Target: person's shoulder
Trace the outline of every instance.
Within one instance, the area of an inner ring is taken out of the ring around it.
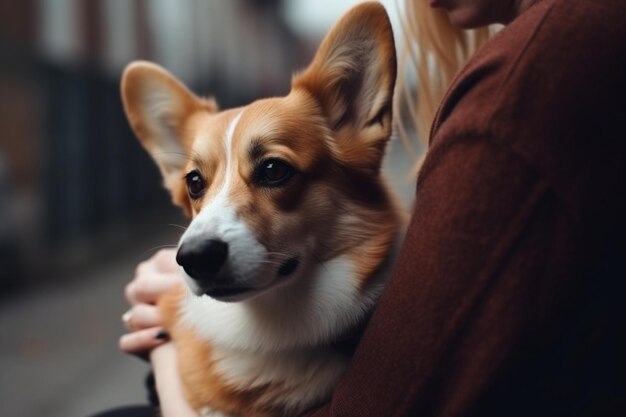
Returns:
[[[564,178],[581,167],[580,160],[590,161],[588,154],[590,140],[606,149],[614,148],[626,134],[622,116],[626,113],[626,0],[541,0],[502,30],[479,50],[457,77],[441,105],[433,127],[432,145],[450,143],[465,137],[489,140],[519,155],[547,175],[557,175]]]
[[[567,75],[589,75],[590,71],[604,72],[617,63],[624,64],[626,48],[626,2],[622,0],[541,0],[503,30],[494,40],[492,44],[483,49],[481,58],[488,60],[498,57],[505,60],[510,72],[507,77],[513,76],[517,73],[525,77],[524,71],[531,70],[537,72],[546,71],[541,74],[545,78],[561,78]],[[552,71],[558,67],[565,69],[561,72]]]
[[[530,87],[529,83],[538,82],[545,84],[561,81],[584,79],[610,70],[626,63],[626,0],[541,0],[497,34],[475,54],[457,78],[448,95],[445,105],[455,104],[455,98],[460,98],[477,86],[488,92],[488,102],[494,105],[494,91],[498,90]]]
[[[543,0],[503,30],[492,45],[486,45],[481,56],[477,56],[476,68],[495,62],[500,63],[490,94],[491,98],[486,116],[491,128],[500,127],[507,136],[523,122],[533,135],[551,134],[551,140],[570,129],[573,136],[585,130],[599,118],[603,119],[618,106],[623,109],[626,96],[626,0]]]
[[[442,104],[433,131],[455,110],[456,116],[460,116],[465,126],[470,125],[479,130],[487,126],[498,116],[511,116],[505,111],[522,112],[521,116],[527,115],[527,110],[536,115],[536,105],[539,101],[552,106],[552,100],[572,105],[571,96],[578,96],[586,90],[597,90],[604,79],[619,84],[626,76],[626,0],[541,0],[496,35],[476,53],[457,77]],[[472,117],[465,117],[465,110],[470,113]]]

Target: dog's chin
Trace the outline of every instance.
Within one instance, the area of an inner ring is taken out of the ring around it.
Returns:
[[[202,294],[210,297],[218,301],[231,303],[244,301],[248,299],[253,297],[263,289],[252,288],[250,287],[236,287],[234,288],[217,288],[203,291]]]
[[[298,268],[300,263],[299,258],[295,257],[284,262],[275,273],[275,277],[272,281],[261,283],[257,286],[243,285],[223,285],[204,287],[184,273],[186,283],[193,294],[200,297],[207,296],[221,302],[227,302],[231,303],[244,301],[253,298],[262,293],[266,292],[274,287],[288,282]]]
[[[230,287],[208,288],[204,288],[191,279],[187,279],[186,283],[191,293],[198,297],[207,296],[219,301],[228,302],[235,302],[242,301],[253,296],[257,289],[250,287]]]

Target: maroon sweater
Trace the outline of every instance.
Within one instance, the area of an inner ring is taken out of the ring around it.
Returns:
[[[624,143],[626,139],[626,0],[542,0],[520,16],[479,51],[457,77],[443,101],[432,129],[431,146],[418,179],[416,202],[404,246],[393,277],[360,342],[351,365],[329,403],[311,416],[525,416],[624,415],[625,334],[624,246],[625,228]]]

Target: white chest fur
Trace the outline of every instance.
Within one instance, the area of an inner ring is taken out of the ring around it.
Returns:
[[[383,279],[376,279],[365,290],[360,287],[353,271],[353,266],[346,258],[338,258],[319,266],[309,275],[250,300],[238,303],[226,303],[217,301],[205,296],[197,297],[189,292],[182,305],[182,320],[184,325],[194,330],[198,336],[211,344],[215,369],[225,383],[234,388],[244,391],[262,387],[266,388],[258,399],[258,404],[274,404],[286,410],[300,411],[328,397],[333,387],[345,370],[349,358],[338,353],[330,346],[331,342],[357,324],[372,307],[381,291]]]
[[[257,400],[257,404],[269,404],[287,411],[298,413],[328,397],[332,389],[345,370],[349,358],[336,352],[331,348],[324,348],[288,351],[275,353],[259,353],[240,352],[219,348],[214,350],[214,359],[217,366],[217,370],[232,387],[248,390],[260,388],[262,393]]]

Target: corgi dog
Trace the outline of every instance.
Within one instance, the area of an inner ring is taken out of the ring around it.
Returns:
[[[173,201],[192,219],[180,240],[176,258],[187,284],[163,296],[158,304],[162,319],[178,351],[180,373],[188,403],[205,416],[293,416],[328,400],[334,386],[345,371],[349,358],[335,344],[364,322],[381,294],[403,234],[406,216],[384,180],[381,165],[392,130],[392,100],[396,74],[395,47],[390,23],[384,8],[379,3],[364,3],[350,10],[328,33],[308,68],[293,77],[291,92],[286,96],[259,100],[243,107],[220,111],[214,100],[198,98],[163,68],[147,62],[132,62],[124,71],[121,86],[124,108],[136,136],[158,165]]]

